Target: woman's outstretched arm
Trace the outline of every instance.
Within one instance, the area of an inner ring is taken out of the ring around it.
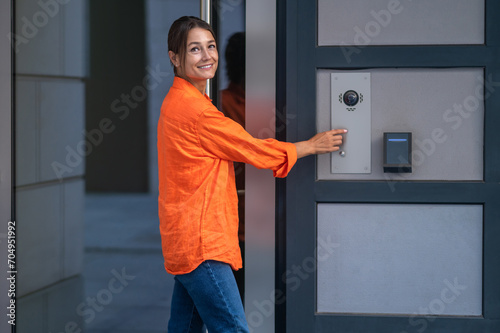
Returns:
[[[319,133],[314,136],[308,140],[294,143],[296,147],[297,153],[297,158],[301,158],[309,155],[318,154],[330,153],[331,152],[338,151],[343,139],[341,134],[347,133],[347,129],[334,129],[329,131]]]

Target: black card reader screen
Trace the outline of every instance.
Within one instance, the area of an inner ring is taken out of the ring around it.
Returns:
[[[387,147],[386,152],[386,164],[409,164],[409,153],[411,150],[410,146],[409,148],[410,140],[408,133],[387,133],[386,142]]]

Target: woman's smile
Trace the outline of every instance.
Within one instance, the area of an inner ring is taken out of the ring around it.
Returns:
[[[198,66],[198,68],[203,69],[211,69],[213,66],[213,64],[210,64],[206,65]]]

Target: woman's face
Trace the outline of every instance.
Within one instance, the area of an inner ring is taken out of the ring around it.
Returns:
[[[194,28],[189,31],[187,41],[187,48],[186,52],[185,63],[180,65],[178,72],[180,76],[186,79],[196,86],[200,84],[205,85],[207,79],[210,79],[214,77],[218,64],[218,54],[215,41],[210,31],[200,28]]]

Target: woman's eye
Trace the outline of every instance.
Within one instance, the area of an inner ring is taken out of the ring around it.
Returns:
[[[209,44],[209,48],[216,48],[216,45],[214,44],[210,45]]]
[[[195,47],[191,49],[191,52],[198,52],[199,50],[199,48],[197,47]]]

